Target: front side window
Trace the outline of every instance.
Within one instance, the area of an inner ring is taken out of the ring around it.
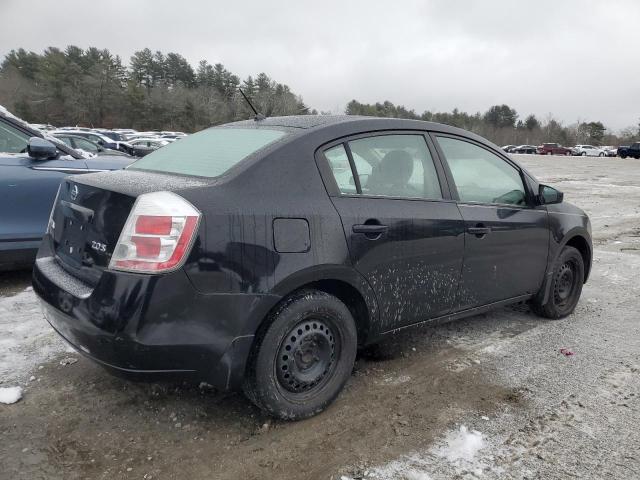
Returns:
[[[443,199],[435,167],[424,137],[420,135],[381,135],[354,140],[348,142],[352,155],[362,192],[357,192],[344,147],[341,145],[325,151],[341,193],[359,193],[363,195],[431,199]],[[347,173],[339,171],[337,165],[345,165],[346,161]]]
[[[266,147],[286,135],[284,131],[267,129],[217,128],[211,128],[197,133],[158,149],[134,163],[131,168],[137,170],[148,170],[207,177],[216,177],[222,175],[230,169],[252,154]]]
[[[19,153],[26,152],[26,150],[30,136],[10,125],[4,122],[0,121],[0,152],[7,153]]]
[[[524,186],[519,171],[503,159],[487,150],[471,143],[453,138],[437,136],[437,140],[443,152],[452,174],[461,201],[466,202],[495,204],[526,205],[526,196]]]

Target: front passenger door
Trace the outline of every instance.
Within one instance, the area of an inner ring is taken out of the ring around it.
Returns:
[[[459,208],[465,223],[465,249],[462,275],[456,303],[456,310],[463,310],[521,296],[536,293],[542,284],[547,262],[549,235],[547,212],[545,206],[534,206],[520,170],[516,165],[482,145],[460,137],[436,134],[435,138],[448,171],[449,183],[457,193]]]

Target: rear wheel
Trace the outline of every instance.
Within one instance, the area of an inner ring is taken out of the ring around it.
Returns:
[[[582,256],[578,250],[568,246],[563,249],[555,263],[553,274],[551,281],[550,292],[547,301],[543,304],[537,300],[534,300],[532,305],[535,312],[539,315],[547,318],[556,319],[565,317],[573,312],[580,298],[584,280],[584,262]]]
[[[350,311],[340,300],[324,292],[313,290],[304,290],[288,298],[267,320],[267,326],[259,335],[249,362],[244,388],[246,396],[261,409],[278,418],[294,420],[310,417],[324,410],[338,395],[351,374],[356,356],[357,338],[355,323]]]

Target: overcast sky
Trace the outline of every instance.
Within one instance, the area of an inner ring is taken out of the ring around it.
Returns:
[[[523,118],[530,112],[544,118],[550,113],[565,123],[600,120],[614,130],[637,124],[640,111],[640,0],[488,0],[318,1],[286,0],[227,2],[207,0],[111,0],[102,2],[83,0],[0,0],[0,55],[19,47],[40,52],[48,46],[64,47],[68,45],[105,47],[127,60],[134,51],[144,48],[182,53],[195,67],[200,59],[219,62],[243,78],[263,71],[301,95],[309,107],[340,112],[353,97],[364,103],[387,100],[416,110],[449,111],[456,107],[471,112],[484,111],[493,104],[506,103],[515,108]]]

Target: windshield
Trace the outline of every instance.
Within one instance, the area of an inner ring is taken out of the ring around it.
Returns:
[[[131,167],[137,170],[149,170],[189,175],[209,177],[216,177],[221,175],[250,155],[283,137],[287,133],[277,130],[229,128],[212,128],[200,132],[163,147],[135,162]]]

